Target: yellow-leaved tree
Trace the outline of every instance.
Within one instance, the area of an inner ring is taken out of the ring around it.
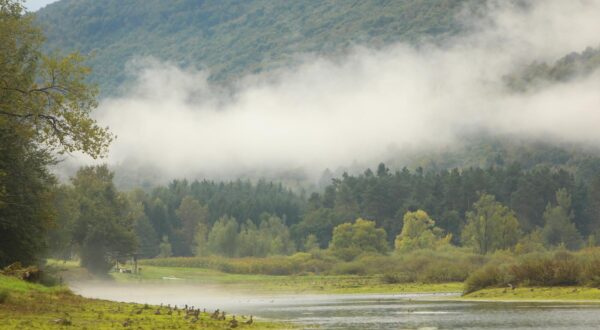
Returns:
[[[435,226],[435,222],[424,210],[418,210],[414,212],[407,212],[403,218],[403,227],[401,233],[395,238],[395,247],[397,252],[407,252],[419,249],[436,249],[440,247],[449,245],[452,238],[452,234],[443,235],[443,230]]]

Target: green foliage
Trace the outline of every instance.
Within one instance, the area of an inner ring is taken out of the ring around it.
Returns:
[[[21,1],[0,0],[0,78],[0,238],[0,267],[19,260],[25,264],[32,264],[45,251],[48,231],[51,230],[50,242],[54,251],[64,257],[70,251],[69,231],[77,210],[59,189],[53,205],[52,187],[55,183],[53,176],[48,173],[46,166],[54,163],[54,155],[66,152],[80,151],[95,158],[104,154],[112,138],[107,129],[99,127],[89,114],[96,106],[96,89],[84,82],[90,70],[82,65],[83,58],[77,54],[70,54],[63,57],[44,54],[41,49],[43,38],[42,32],[34,25],[32,16],[26,15]],[[58,222],[54,223],[53,206],[58,208]]]
[[[173,2],[137,0],[125,4],[114,0],[101,2],[87,0],[58,2],[37,12],[37,20],[48,33],[47,47],[51,49],[72,50],[96,53],[89,62],[94,71],[93,81],[98,82],[105,94],[114,94],[119,84],[128,78],[123,66],[136,55],[151,56],[186,66],[210,68],[212,80],[226,82],[240,76],[294,64],[297,60],[294,54],[318,53],[336,54],[358,44],[377,47],[401,40],[412,41],[452,34],[460,30],[461,24],[453,18],[466,5],[479,3],[471,0],[420,0],[381,2],[377,1],[363,1],[356,3],[345,1],[316,2],[307,0],[287,2],[275,2],[267,0],[256,0],[239,2],[225,1],[198,1],[188,0]]]
[[[555,203],[557,190],[563,188],[574,197],[572,207],[577,228],[583,235],[588,235],[595,215],[595,199],[589,198],[590,194],[600,190],[586,181],[577,182],[574,175],[564,170],[541,165],[533,169],[526,169],[517,163],[484,169],[476,167],[461,169],[428,171],[403,169],[392,173],[388,170],[378,171],[381,175],[375,175],[370,171],[357,175],[344,174],[339,178],[333,180],[323,193],[313,194],[308,202],[307,210],[300,222],[292,226],[292,235],[299,243],[309,234],[316,234],[322,247],[326,247],[322,242],[331,235],[332,228],[354,217],[369,217],[388,232],[388,241],[393,242],[403,227],[403,215],[408,211],[424,210],[432,219],[436,219],[436,226],[453,237],[452,243],[459,244],[467,213],[478,199],[480,191],[494,196],[499,203],[511,206],[522,230],[527,234],[544,225],[543,215],[548,203]],[[589,165],[590,169],[585,171],[587,176],[599,169]],[[523,150],[523,154],[532,154],[536,150]],[[574,168],[583,168],[588,166],[578,165]]]
[[[326,248],[331,240],[334,227],[343,223],[347,220],[341,217],[338,213],[331,209],[325,207],[307,211],[302,218],[302,221],[292,226],[291,231],[293,236],[297,238],[302,237],[307,237],[312,234],[315,237],[320,248]]]
[[[138,247],[137,252],[140,258],[150,258],[156,256],[159,252],[159,239],[152,225],[144,211],[142,203],[135,200],[130,200],[129,204],[130,210],[130,217],[133,222],[133,230],[138,242]]]
[[[177,267],[219,270],[226,273],[239,274],[291,275],[321,274],[330,276],[338,275],[383,276],[379,279],[384,280],[383,275],[394,278],[394,283],[439,283],[463,281],[472,273],[485,263],[485,258],[464,250],[450,248],[443,251],[419,250],[410,252],[400,255],[385,255],[374,253],[364,253],[351,261],[340,260],[331,253],[324,251],[312,253],[299,253],[289,256],[274,256],[263,258],[229,258],[217,256],[203,257],[182,257],[158,259],[149,259],[140,261],[141,265],[166,267]]]
[[[325,271],[331,267],[330,263],[301,254],[296,254],[291,256],[274,256],[266,258],[256,258],[252,257],[242,258],[229,258],[220,256],[198,257],[177,257],[171,258],[142,260],[140,264],[144,265],[166,267],[179,267],[196,268],[215,269],[226,273],[241,274],[285,275],[312,273],[319,273]]]
[[[319,249],[319,246],[317,238],[314,234],[309,234],[306,238],[306,239],[304,243],[304,251],[309,252],[315,251]]]
[[[437,251],[429,250],[416,250],[411,252],[395,255],[389,260],[382,262],[378,265],[373,264],[366,266],[371,269],[371,273],[387,274],[389,276],[394,276],[398,282],[442,283],[445,282],[464,281],[472,272],[483,264],[485,259],[483,257],[475,255],[471,252],[450,247],[446,249]]]
[[[184,239],[184,246],[190,251],[186,251],[185,255],[192,255],[192,253],[195,249],[194,245],[199,226],[207,227],[209,222],[208,215],[208,208],[195,199],[190,196],[185,196],[180,205],[175,212],[180,221],[181,225],[180,231],[181,235]]]
[[[159,252],[158,257],[161,258],[167,258],[172,256],[172,248],[167,236],[163,236],[162,240],[159,246]]]
[[[439,247],[448,245],[451,239],[451,235],[442,238],[443,231],[439,228],[435,226],[435,220],[434,222],[424,210],[418,210],[414,212],[408,212],[404,215],[403,222],[403,227],[401,233],[396,237],[395,244],[396,251],[401,252],[401,253],[419,249],[435,249]]]
[[[240,221],[238,225],[249,219],[256,224],[260,224],[263,214],[269,214],[285,220],[286,226],[292,225],[297,222],[301,214],[304,203],[303,199],[281,185],[262,181],[253,184],[247,181],[224,182],[220,183],[205,181],[196,181],[189,183],[185,180],[175,180],[166,187],[157,187],[148,193],[139,192],[138,200],[144,205],[144,211],[159,238],[167,234],[173,247],[174,256],[205,255],[209,253],[208,240],[208,235],[215,223],[224,215],[228,215]]]
[[[78,244],[82,266],[95,273],[106,273],[113,265],[114,261],[127,257],[135,251],[137,243],[132,228],[133,224],[130,215],[126,197],[119,193],[112,182],[113,173],[105,166],[85,167],[79,170],[72,180],[73,188],[79,203],[80,213],[75,225],[73,233],[73,241]]]
[[[53,222],[51,191],[54,180],[45,167],[51,163],[51,157],[44,151],[39,149],[35,143],[12,130],[6,128],[0,124],[0,249],[0,268],[18,261],[26,265],[34,264],[46,247],[46,234]]]
[[[56,212],[56,217],[54,222],[48,233],[48,241],[49,245],[48,249],[54,258],[66,260],[70,258],[75,252],[73,245],[72,239],[74,227],[80,212],[78,203],[74,191],[67,186],[62,185],[55,188],[53,192],[53,205]]]
[[[559,59],[554,63],[551,64],[535,62],[519,70],[519,72],[511,74],[505,77],[505,81],[510,88],[516,91],[526,91],[551,83],[562,82],[562,83],[570,81],[578,77],[590,75],[600,67],[600,48],[594,48],[588,47],[582,53],[573,52]]]
[[[375,222],[366,220],[359,218],[353,223],[348,223],[342,224],[334,228],[331,242],[329,247],[335,255],[344,260],[352,260],[360,254],[366,252],[385,253],[389,250],[387,242],[385,230],[381,228],[376,228]]]
[[[208,236],[208,244],[209,248],[213,253],[230,257],[234,257],[237,251],[238,245],[238,230],[239,226],[235,218],[229,217],[221,217],[213,226]]]
[[[546,249],[544,245],[541,229],[537,229],[526,235],[521,238],[515,247],[515,253],[519,255],[537,252],[546,252]]]
[[[288,255],[295,252],[295,247],[290,237],[289,231],[287,227],[280,218],[273,216],[265,215],[262,220],[258,229],[252,221],[248,220],[241,228],[238,238],[238,250],[236,255],[242,257],[250,256],[259,257],[264,257],[270,255]]]
[[[562,250],[558,250],[554,252],[536,253],[527,254],[502,260],[498,259],[493,259],[484,267],[473,273],[465,282],[465,292],[470,293],[487,287],[501,287],[522,285],[527,286],[598,286],[598,272],[600,268],[600,253],[597,247],[573,253]]]
[[[0,42],[2,49],[0,56],[0,125],[10,127],[24,136],[55,150],[59,153],[81,151],[95,158],[105,154],[112,137],[106,128],[99,127],[90,116],[91,111],[96,108],[96,89],[87,84],[85,80],[90,70],[82,65],[83,57],[76,53],[62,57],[45,55],[41,50],[43,38],[42,33],[33,23],[31,16],[26,16],[22,7],[18,1],[2,0],[0,4]]]
[[[572,221],[574,216],[571,210],[571,196],[567,193],[565,189],[561,189],[556,192],[557,205],[553,208],[549,203],[544,214],[545,225],[541,233],[543,238],[544,243],[548,246],[558,246],[563,245],[572,250],[578,249],[582,243],[582,239],[573,222]]]
[[[208,238],[209,230],[208,226],[200,223],[197,227],[196,232],[194,238],[195,248],[194,255],[199,256],[207,256],[210,252],[208,246]]]
[[[471,293],[485,288],[508,285],[502,276],[503,274],[498,266],[493,264],[488,264],[483,267],[477,270],[468,277],[465,282],[465,288],[464,293],[466,294]]]
[[[519,223],[512,211],[495,200],[494,196],[486,194],[482,194],[477,202],[473,206],[473,211],[467,212],[467,223],[462,233],[462,238],[465,245],[472,246],[479,254],[486,254],[499,249],[504,250],[512,248],[518,241],[520,234]]]

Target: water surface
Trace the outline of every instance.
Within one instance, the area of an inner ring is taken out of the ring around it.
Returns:
[[[234,293],[218,287],[183,285],[103,285],[80,283],[73,286],[74,291],[84,296],[119,301],[155,304],[191,305],[211,311],[217,308],[239,315],[250,315],[302,324],[305,328],[334,329],[516,329],[600,329],[600,305],[567,303],[514,303],[447,301],[448,295],[422,294],[367,294],[319,295],[301,294],[287,295],[250,295],[246,293]]]

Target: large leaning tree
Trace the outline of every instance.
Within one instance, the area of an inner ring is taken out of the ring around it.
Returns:
[[[42,52],[43,32],[35,25],[33,16],[25,11],[21,0],[0,0],[0,267],[18,261],[27,264],[33,263],[45,247],[45,233],[52,224],[54,216],[51,203],[51,195],[54,178],[47,172],[47,166],[55,161],[56,155],[79,151],[96,158],[104,155],[113,137],[106,128],[99,126],[89,114],[97,107],[97,89],[87,84],[85,79],[90,70],[83,65],[83,57],[76,53],[64,56]]]

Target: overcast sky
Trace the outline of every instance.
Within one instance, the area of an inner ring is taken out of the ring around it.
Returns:
[[[42,7],[47,6],[45,5],[58,1],[56,0],[26,0],[25,5],[29,11],[35,11],[41,8]]]

